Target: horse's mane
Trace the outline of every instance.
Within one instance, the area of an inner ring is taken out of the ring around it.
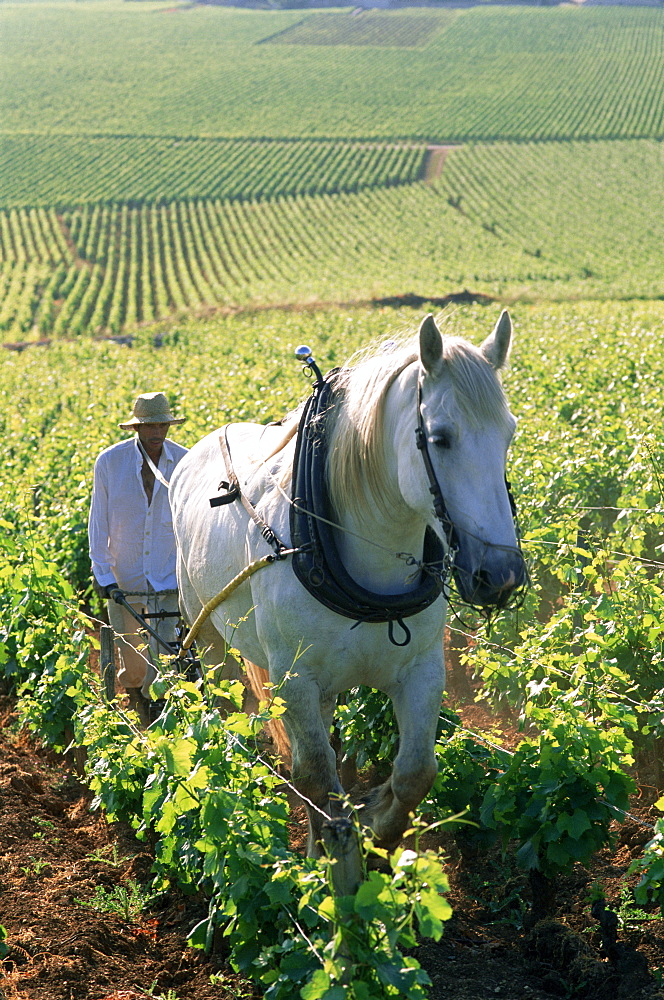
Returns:
[[[340,400],[330,414],[327,431],[328,449],[327,472],[329,493],[337,511],[350,510],[360,514],[368,490],[375,502],[389,515],[389,498],[395,494],[390,485],[384,459],[384,408],[389,389],[405,370],[419,361],[419,341],[417,335],[410,335],[377,347],[370,348],[353,357],[349,366],[341,370],[334,383]],[[448,402],[450,409],[455,405],[469,424],[476,427],[487,421],[503,423],[509,420],[509,409],[500,381],[479,348],[458,337],[443,336],[443,359],[452,381],[452,388]],[[418,368],[413,368],[413,395],[407,404],[412,407],[413,435],[415,427],[415,379]]]
[[[325,414],[325,431],[327,442],[327,474],[328,492],[336,513],[347,509],[361,516],[368,495],[389,516],[394,514],[395,495],[384,460],[384,407],[390,387],[409,366],[413,366],[413,394],[407,405],[412,406],[413,435],[415,426],[415,392],[416,376],[419,371],[419,336],[410,332],[378,345],[373,345],[353,355],[347,364],[334,375],[335,403]],[[477,427],[486,422],[506,423],[510,420],[508,404],[499,379],[478,347],[459,337],[443,336],[443,359],[453,385],[446,403],[451,411],[454,405],[470,426]],[[287,490],[291,482],[293,449],[285,450],[296,434],[304,403],[300,403],[282,419],[283,435],[268,453],[252,459],[259,465],[281,454],[284,458],[278,477],[278,489]]]

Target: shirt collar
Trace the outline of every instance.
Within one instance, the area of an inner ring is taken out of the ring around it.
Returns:
[[[170,439],[165,439],[163,445],[162,453],[167,463],[171,463],[173,460],[173,454],[170,445],[173,443],[168,440]]]
[[[165,464],[173,463],[174,458],[171,446],[174,443],[167,438],[164,441],[162,448],[162,455],[156,467],[161,468],[163,458]],[[143,454],[139,445],[138,435],[135,434],[134,439],[135,449],[138,462],[142,465],[143,461]]]

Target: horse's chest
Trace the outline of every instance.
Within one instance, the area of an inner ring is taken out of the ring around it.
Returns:
[[[257,601],[255,606],[256,622],[262,644],[273,666],[280,665],[277,669],[289,669],[291,662],[304,664],[315,673],[320,685],[327,690],[339,692],[361,684],[383,688],[391,687],[415,664],[424,660],[442,660],[442,607],[437,613],[431,609],[405,620],[410,640],[403,645],[395,645],[391,640],[387,624],[357,623],[333,613],[301,591],[298,595],[269,608]],[[391,631],[396,642],[405,642],[406,635],[396,623]]]

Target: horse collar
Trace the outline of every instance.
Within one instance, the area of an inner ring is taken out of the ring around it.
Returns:
[[[335,612],[356,622],[387,623],[390,641],[396,645],[406,645],[410,640],[410,632],[402,620],[426,609],[442,594],[445,584],[444,573],[439,567],[445,566],[445,551],[437,533],[427,526],[424,542],[424,566],[437,568],[426,573],[416,590],[394,595],[376,594],[359,585],[347,572],[339,555],[332,527],[332,507],[328,493],[325,470],[327,453],[326,416],[336,403],[333,381],[336,370],[314,383],[312,395],[307,402],[299,424],[292,475],[292,501],[290,512],[291,542],[294,548],[292,563],[295,574],[306,590],[320,602]],[[403,629],[404,642],[397,642],[393,631],[395,622]]]

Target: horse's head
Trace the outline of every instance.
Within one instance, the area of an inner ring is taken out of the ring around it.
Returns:
[[[504,310],[491,334],[478,349],[458,338],[443,338],[431,314],[424,319],[419,330],[420,372],[419,376],[420,450],[417,458],[424,468],[412,479],[428,483],[428,494],[421,497],[419,503],[431,509],[431,497],[437,481],[442,498],[435,527],[455,549],[455,579],[463,600],[483,607],[504,606],[513,592],[527,581],[527,572],[517,539],[512,506],[505,477],[506,455],[516,424],[496,373],[507,363],[513,330],[509,314]]]

